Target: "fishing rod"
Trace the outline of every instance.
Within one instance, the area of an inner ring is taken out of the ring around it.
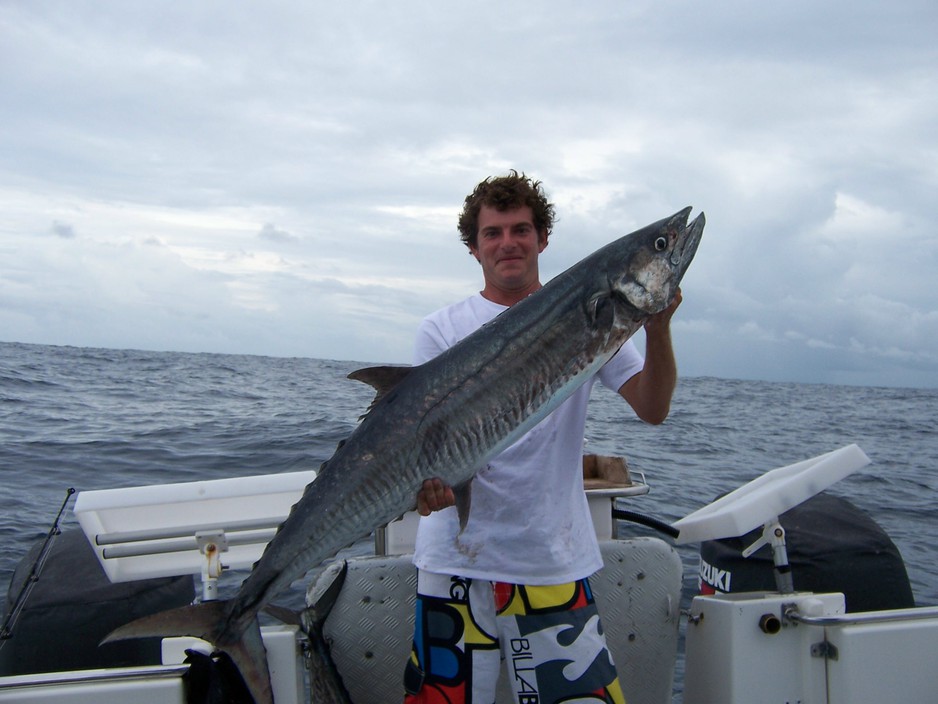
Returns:
[[[24,607],[29,595],[39,578],[40,574],[49,555],[55,537],[61,534],[60,521],[69,501],[76,490],[72,488],[68,488],[63,502],[55,517],[52,525],[42,544],[36,559],[31,567],[30,571],[14,601],[12,607],[0,628],[0,649],[13,635],[13,627]]]

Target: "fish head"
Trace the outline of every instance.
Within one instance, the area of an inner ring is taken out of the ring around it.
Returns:
[[[619,264],[610,277],[609,284],[615,295],[643,315],[652,315],[667,308],[675,296],[681,280],[695,254],[701,238],[705,223],[703,212],[688,224],[688,218],[692,208],[688,207],[670,217],[641,229],[620,240],[623,251],[618,259]]]

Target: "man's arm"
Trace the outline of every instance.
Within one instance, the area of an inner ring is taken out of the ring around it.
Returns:
[[[682,295],[679,288],[669,308],[649,318],[645,323],[646,345],[645,363],[642,371],[634,375],[620,387],[619,393],[630,405],[640,419],[651,424],[660,424],[668,417],[670,404],[677,382],[677,369],[671,340],[670,321],[673,314],[682,301]]]

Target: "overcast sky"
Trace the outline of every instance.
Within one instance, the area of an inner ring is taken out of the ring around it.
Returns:
[[[541,267],[545,280],[607,242],[689,205],[708,216],[704,239],[684,282],[685,301],[672,322],[679,367],[685,375],[813,382],[938,387],[938,242],[934,227],[938,189],[938,8],[934,0],[790,0],[786,2],[615,1],[329,2],[0,1],[0,340],[65,345],[314,357],[373,362],[409,362],[416,325],[424,315],[481,288],[481,270],[457,238],[456,218],[463,199],[481,178],[515,168],[543,181],[560,215]]]

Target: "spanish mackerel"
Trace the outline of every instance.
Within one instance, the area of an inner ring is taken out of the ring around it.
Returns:
[[[702,213],[688,225],[689,207],[670,217],[644,227],[601,248],[434,359],[417,367],[376,367],[355,371],[349,377],[370,383],[378,390],[375,401],[354,432],[341,444],[311,482],[232,599],[183,607],[140,619],[115,630],[106,641],[147,636],[195,636],[208,641],[235,661],[257,704],[271,704],[274,696],[256,614],[277,595],[310,569],[413,507],[424,479],[438,477],[464,494],[477,470],[535,426],[608,361],[647,318],[669,306],[695,253],[706,222]]]

